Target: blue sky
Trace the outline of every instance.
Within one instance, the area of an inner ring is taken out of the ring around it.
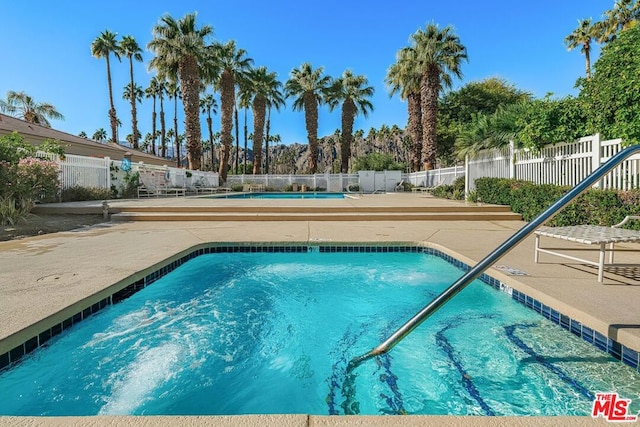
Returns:
[[[409,35],[431,22],[444,26],[451,25],[468,51],[469,62],[462,64],[463,80],[454,81],[454,89],[470,82],[498,76],[517,87],[541,98],[549,91],[558,97],[576,93],[574,83],[584,72],[584,58],[579,49],[568,52],[562,39],[577,27],[578,20],[591,17],[598,21],[605,10],[612,8],[614,0],[539,0],[532,2],[505,0],[460,0],[455,2],[416,0],[326,0],[315,2],[295,0],[265,0],[226,1],[214,0],[150,1],[114,0],[107,2],[65,0],[53,1],[33,0],[29,2],[5,1],[2,5],[0,87],[0,98],[5,98],[8,90],[24,91],[40,102],[52,102],[65,117],[65,121],[52,121],[53,128],[74,134],[84,131],[91,136],[101,126],[109,132],[107,83],[105,61],[91,57],[90,44],[106,28],[121,36],[132,35],[145,50],[143,63],[136,63],[134,71],[137,83],[146,87],[152,74],[146,69],[152,54],[146,50],[153,27],[165,12],[179,18],[196,10],[198,25],[208,24],[214,27],[214,40],[225,41],[232,39],[253,58],[255,67],[264,65],[285,83],[291,70],[308,60],[315,67],[323,66],[327,74],[336,78],[347,68],[366,76],[376,91],[373,98],[374,110],[368,118],[358,117],[354,129],[379,128],[382,124],[406,126],[406,104],[396,97],[390,99],[384,81],[387,69],[395,60],[396,51],[409,44]],[[283,111],[272,115],[272,133],[280,134],[284,143],[307,142],[303,112],[293,112],[289,101]],[[129,103],[122,99],[122,89],[128,82],[128,62],[111,62],[117,113],[123,124],[119,132],[122,139],[131,132]],[[319,136],[328,135],[340,127],[340,112],[322,108],[319,121]],[[140,129],[143,135],[151,130],[151,99],[138,106]],[[214,131],[221,127],[217,116],[214,120]],[[597,48],[592,56],[594,63],[598,56]],[[178,128],[183,132],[182,119]]]

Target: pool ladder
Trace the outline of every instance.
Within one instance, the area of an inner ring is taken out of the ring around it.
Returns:
[[[359,413],[358,403],[355,399],[355,380],[356,376],[353,371],[365,361],[388,352],[403,339],[492,265],[506,254],[516,245],[532,233],[540,226],[553,217],[570,202],[595,184],[620,163],[633,154],[640,151],[640,145],[633,145],[622,150],[613,156],[607,161],[535,218],[510,237],[424,307],[381,344],[368,352],[351,359],[347,366],[342,391],[345,400],[342,406],[347,415]]]

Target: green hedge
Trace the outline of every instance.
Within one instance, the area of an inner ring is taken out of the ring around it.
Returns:
[[[627,215],[640,215],[640,190],[633,190],[625,191],[589,189],[559,212],[547,225],[556,226],[578,225],[582,224],[605,225],[609,226],[619,222]],[[477,199],[484,203],[507,205],[516,213],[520,213],[525,221],[530,221],[566,193],[571,187],[551,185],[537,185],[528,181],[497,178],[480,178],[475,181]],[[634,229],[640,229],[640,221],[632,221],[626,227]]]

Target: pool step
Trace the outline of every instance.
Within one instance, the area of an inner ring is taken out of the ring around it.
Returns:
[[[202,212],[138,211],[134,212],[125,211],[111,215],[112,221],[500,221],[521,220],[521,215],[510,212],[480,212],[476,211],[466,212],[366,212],[272,212]]]

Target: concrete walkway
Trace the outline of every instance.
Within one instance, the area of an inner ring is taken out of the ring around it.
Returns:
[[[141,222],[107,223],[90,228],[0,243],[0,355],[51,325],[64,320],[72,313],[103,297],[115,288],[143,276],[171,257],[196,245],[210,242],[416,242],[434,246],[473,266],[526,223],[519,221],[389,221],[363,222],[304,221],[288,222],[191,222]],[[617,271],[623,275],[606,272],[604,283],[597,283],[597,269],[570,263],[563,259],[542,255],[542,264],[533,263],[533,237],[529,237],[501,260],[499,264],[526,272],[528,276],[512,276],[493,268],[489,272],[492,276],[630,348],[640,351],[640,268]],[[164,422],[165,417],[139,418],[131,416],[131,423],[137,425],[438,425],[436,417],[405,417],[345,418],[293,416],[285,419],[245,417],[192,417],[184,422]],[[372,204],[398,203],[404,205],[451,202],[411,195],[381,195],[367,197]],[[509,425],[566,425],[567,418],[517,418]],[[447,425],[502,425],[501,418],[454,418]],[[31,419],[0,417],[0,425],[75,425],[69,418],[69,424],[48,424],[41,418]],[[114,203],[148,204],[165,203],[171,204],[194,203],[192,198],[119,201]],[[638,253],[622,250],[616,256],[618,262],[638,262]],[[110,417],[95,417],[76,425],[115,425]],[[571,425],[601,425],[603,420],[571,419]],[[597,259],[596,251],[585,251],[586,245],[578,245],[580,256]],[[638,245],[621,245],[622,249],[640,249]],[[280,203],[276,199],[259,203]],[[249,199],[233,203],[253,203]],[[562,247],[571,246],[563,241]]]

